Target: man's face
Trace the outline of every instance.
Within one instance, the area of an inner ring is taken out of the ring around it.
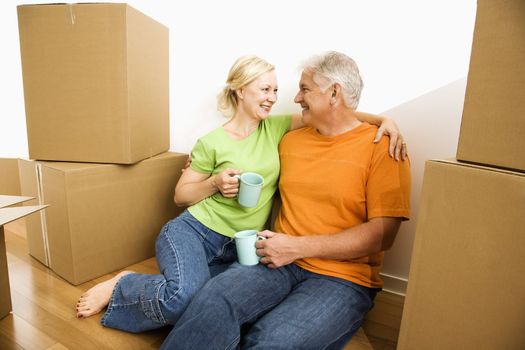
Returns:
[[[320,88],[313,79],[313,72],[304,70],[302,73],[299,85],[299,91],[295,97],[294,102],[300,104],[302,108],[302,114],[304,123],[314,127],[328,117],[327,113],[330,108],[330,97],[331,89],[329,88],[323,93]]]

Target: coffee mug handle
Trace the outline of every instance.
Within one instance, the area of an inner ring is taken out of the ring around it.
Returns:
[[[264,240],[268,238],[261,236],[257,235],[257,240]]]
[[[241,176],[242,175],[236,174],[238,175],[233,175],[233,177],[237,178],[240,182]]]

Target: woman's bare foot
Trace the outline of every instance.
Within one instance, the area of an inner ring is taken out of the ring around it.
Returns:
[[[84,318],[99,313],[102,309],[108,305],[111,296],[114,288],[120,278],[128,274],[133,273],[132,271],[122,271],[112,278],[106,281],[102,282],[91,288],[83,294],[81,296],[78,301],[76,306],[77,314],[77,318]]]

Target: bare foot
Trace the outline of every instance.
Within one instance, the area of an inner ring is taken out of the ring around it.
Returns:
[[[107,306],[114,288],[120,278],[128,274],[133,273],[132,271],[122,271],[112,278],[106,281],[102,282],[91,288],[83,294],[81,296],[78,301],[76,306],[77,314],[77,318],[84,318],[99,313],[103,308]]]

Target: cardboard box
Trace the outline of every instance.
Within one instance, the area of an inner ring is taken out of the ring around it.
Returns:
[[[88,4],[54,4],[18,6],[18,17],[29,152],[30,159],[130,164],[169,150],[169,51],[168,28],[162,25],[125,4],[92,3]]]
[[[44,208],[47,206],[31,206],[8,208],[3,208],[5,207],[20,203],[33,198],[7,195],[0,195],[0,319],[8,315],[12,309],[10,289],[8,269],[6,254],[5,238],[4,231],[4,225]]]
[[[20,196],[20,185],[18,173],[18,160],[15,158],[0,158],[0,194],[5,195]]]
[[[155,240],[163,225],[180,213],[184,209],[175,207],[173,199],[174,189],[187,159],[187,154],[167,152],[132,165],[122,165],[28,161],[20,160],[20,179],[23,193],[37,193],[39,199],[50,206],[43,217],[41,225],[27,223],[27,237],[30,254],[48,266],[55,272],[69,282],[76,285],[122,268],[155,255]]]
[[[45,265],[48,266],[47,246],[47,239],[45,225],[45,212],[40,212],[25,218],[25,222],[26,240],[30,254]],[[23,205],[39,205],[43,204],[43,195],[41,186],[40,177],[36,163],[28,160],[17,160],[18,163],[19,177],[21,192],[24,196],[33,197]]]
[[[478,5],[469,72],[457,154],[457,159],[477,163],[525,171],[525,55],[525,0],[478,0]]]
[[[522,349],[525,343],[523,328],[525,320],[525,230],[525,174],[449,161],[427,161],[425,169],[421,205],[419,213],[408,286],[398,345],[399,350],[416,349],[435,350],[450,349]]]

